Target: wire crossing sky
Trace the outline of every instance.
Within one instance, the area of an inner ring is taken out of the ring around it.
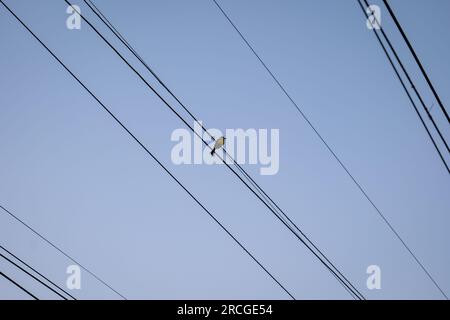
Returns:
[[[387,0],[383,0],[383,2],[401,34],[407,45],[416,62],[420,69],[422,74],[426,80],[436,99],[446,119],[450,124],[450,118],[447,111],[435,89],[431,82],[428,75],[422,65],[419,59],[405,33],[394,13],[389,4]]]
[[[40,278],[45,280],[47,284],[44,284],[44,286],[48,287],[48,283],[49,283],[53,286],[48,288],[51,290],[61,297],[65,300],[67,300],[67,297],[72,298],[70,299],[76,300],[76,298],[69,293],[67,291],[56,284],[51,280],[24,261],[2,246],[0,246],[0,248],[12,257],[17,261],[18,261],[23,265],[27,267],[28,269],[33,271],[36,276],[37,274]],[[64,292],[65,296],[60,294],[60,292]],[[56,288],[60,291],[54,291],[54,288]]]
[[[127,299],[107,283],[94,273],[84,266],[74,258],[60,248],[48,239],[43,235],[34,229],[26,223],[16,215],[7,209],[0,205],[0,208],[4,214],[5,213],[14,219],[41,239],[57,251],[83,269],[90,274],[100,282],[110,289],[122,298]],[[6,249],[1,246],[4,250]]]
[[[98,103],[115,121],[130,137],[138,143],[138,145],[144,149],[158,165],[160,165],[179,186],[206,212],[250,257],[284,290],[290,297],[294,299],[292,295],[270,272],[247,250],[213,215],[210,211],[206,209],[198,199],[191,193],[186,188],[148,149],[136,137],[108,108],[92,93],[76,75],[72,73],[72,72],[31,30],[23,22],[13,11],[0,0],[0,1],[23,26],[53,57]],[[107,286],[124,298],[121,294],[120,294],[109,286]],[[7,259],[7,258],[0,254],[3,258]]]
[[[333,150],[320,134],[314,126],[285,89],[283,85],[279,81],[240,31],[216,0],[212,0],[239,35],[255,56],[270,75],[278,86],[295,107],[301,116],[313,130],[322,142],[360,190],[394,234],[400,241],[424,271],[430,279],[436,286],[446,299],[448,298],[427,270],[394,228],[391,223],[387,220],[385,216],[378,208],[358,181],[354,177],[346,166],[342,162]],[[424,108],[448,151],[449,151],[448,146],[446,142],[419,94],[413,84],[411,79],[401,63],[395,51],[389,41],[387,40],[394,53],[397,60],[401,66],[417,96],[418,96]],[[448,172],[450,173],[450,170],[447,164],[423,120],[409,94],[403,82],[402,83],[413,105],[434,145]],[[365,11],[369,5],[366,0],[366,9],[361,5],[366,17],[369,18],[369,15]],[[381,30],[385,39],[388,39],[377,20],[377,26],[381,29]],[[393,65],[396,73],[401,81],[402,79]],[[391,65],[393,61],[389,58]],[[384,50],[387,54],[386,50],[382,44]],[[378,35],[375,33],[379,41]]]
[[[351,295],[360,299],[364,299],[360,292],[353,285],[322,252],[311,241],[297,226],[264,191],[225,150],[225,157],[220,157],[222,163],[226,165],[229,170],[260,200],[296,237],[299,241],[309,249],[314,255],[332,274],[344,287]],[[195,131],[179,113],[175,111],[173,107],[167,103],[143,77],[140,73],[135,70],[130,64],[117,50],[80,12],[79,13],[81,18],[89,24],[89,25],[100,37],[139,77],[164,103],[177,117],[181,119],[196,136],[201,139],[205,146],[212,150],[210,145]],[[113,32],[151,73],[181,106],[186,110],[196,123],[200,123],[169,89],[165,85],[160,79],[148,66],[143,60],[129,44],[115,29],[109,26]],[[247,180],[247,182],[225,161],[226,157],[230,158]],[[108,26],[107,19],[93,10],[100,19]],[[210,133],[202,127],[205,130],[209,137],[214,139]],[[68,5],[73,6],[69,1],[65,0]],[[93,8],[87,3],[92,10]],[[277,208],[280,212],[276,212]],[[256,190],[251,187],[256,187]],[[296,232],[293,228],[296,228]]]
[[[24,292],[28,295],[35,300],[39,300],[38,298],[13,279],[10,277],[6,275],[2,272],[0,272],[0,276],[7,280],[13,284],[18,288]]]
[[[5,91],[0,97],[1,197],[7,207],[26,215],[26,221],[75,254],[131,298],[286,298],[263,273],[255,272],[254,264],[227,241],[188,199],[184,199],[158,169],[152,167],[95,107],[89,96],[81,94],[41,50],[36,49],[2,9],[0,23],[0,33],[8,45],[2,48],[0,59],[5,76],[0,77]],[[373,208],[356,193],[355,187],[292,109],[238,38],[211,1],[197,1],[189,5],[181,1],[124,3],[96,1],[145,61],[150,61],[155,72],[205,124],[219,128],[275,128],[280,130],[280,171],[275,176],[259,176],[254,165],[241,165],[314,241],[368,299],[405,298],[439,298],[439,293],[378,219],[368,214]],[[225,8],[290,93],[344,161],[413,250],[420,257],[446,293],[449,287],[446,225],[450,206],[448,199],[449,181],[401,90],[355,3],[287,1],[281,5],[270,1],[248,2],[228,1]],[[66,28],[67,5],[44,1],[38,5],[19,1],[9,4],[97,94],[159,158],[163,164],[182,180],[253,253],[264,261],[296,298],[349,298],[338,282],[284,231],[274,225],[273,215],[262,216],[264,205],[239,186],[236,179],[217,166],[174,165],[171,161],[171,133],[181,125],[117,58],[83,22],[79,31]],[[448,44],[430,36],[430,30],[448,27],[436,5],[418,2],[408,6],[399,1],[392,4],[444,104],[448,101]],[[59,285],[65,286],[67,261],[2,216],[2,242]],[[86,274],[76,298],[111,297],[115,295]],[[418,88],[427,86],[404,46],[397,49]],[[381,290],[369,290],[366,285],[368,266],[378,265],[383,273]],[[155,78],[147,80],[172,104],[176,102]],[[438,108],[431,110],[445,138],[449,133]],[[0,283],[6,294],[24,295],[6,279]],[[385,31],[395,30],[387,15],[381,17]],[[434,97],[431,92],[420,91],[427,106]],[[94,15],[87,6],[77,3],[90,20]],[[122,51],[129,61],[140,62],[130,52]],[[121,42],[109,34],[108,39],[116,46]],[[402,35],[394,35],[392,41],[399,45]],[[15,273],[20,285],[28,280]],[[420,23],[414,18],[422,14]]]
[[[383,30],[379,22],[375,20],[375,22],[380,29],[385,40],[388,44],[402,70],[403,71],[415,93],[421,102],[424,109],[443,141],[448,150],[447,145],[429,112],[427,107],[425,106],[421,96],[416,89],[408,73],[403,66],[403,65],[391,43],[386,35]],[[414,108],[432,141],[438,152],[446,167],[448,172],[450,173],[450,170],[446,163],[435,142],[423,120],[419,113],[415,104],[412,99],[410,94],[405,85],[398,71],[393,63],[391,58],[384,45],[375,30],[377,30],[373,29],[375,34],[387,57],[403,87]],[[404,241],[393,227],[387,222],[388,225],[417,263],[423,270],[433,283],[436,287],[442,294],[444,298],[448,300],[448,297],[427,269],[419,259]],[[366,8],[361,4],[360,0],[357,1],[361,6],[362,10],[366,13],[365,15],[367,16],[367,11],[366,11],[369,6],[368,2],[365,0]]]

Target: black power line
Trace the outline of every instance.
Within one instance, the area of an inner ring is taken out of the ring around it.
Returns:
[[[361,299],[365,299],[362,295],[338,269],[311,241],[279,207],[250,176],[225,150],[225,153],[246,177],[252,185],[256,188],[256,192],[243,180],[241,176],[234,171],[224,159],[219,156],[221,160],[244,184],[297,238],[311,251],[338,280],[352,296]],[[91,1],[84,1],[97,16],[114,34],[132,53],[158,81],[195,121],[199,123],[197,119],[188,109],[173,93],[162,81],[111,23]],[[194,134],[198,136],[207,147],[212,148],[208,144],[186,121],[145,79],[92,24],[83,16],[78,12],[80,16],[97,34],[127,65],[161,100]],[[288,219],[306,240],[305,240],[285,221],[283,217]],[[213,139],[215,138],[201,125],[203,130]],[[278,214],[274,206],[280,210],[283,216]],[[66,3],[71,6],[70,2],[65,0]],[[311,245],[318,253],[313,250],[310,246]],[[310,245],[304,242],[307,241]]]
[[[200,125],[202,130],[214,141],[215,139],[198,119],[180,100],[167,86],[137,52],[128,42],[124,36],[120,33],[110,21],[102,12],[92,1],[88,0],[83,0],[86,4],[94,13],[109,29],[127,48],[143,65],[156,79],[164,88],[177,102],[189,115],[196,123]],[[257,191],[263,198],[272,200],[259,186],[247,172],[237,163],[235,159],[230,156],[226,150],[225,146],[222,147],[226,156],[238,167],[239,171],[245,175],[248,180],[257,190]],[[272,204],[272,208],[274,208]]]
[[[100,282],[125,300],[126,298],[98,276],[87,268],[81,264],[74,258],[61,249],[53,243],[40,233],[26,223],[24,221],[1,205],[0,207],[5,213],[9,215],[28,229],[44,241],[63,255],[70,260],[79,266]],[[4,1],[0,0],[0,1],[9,11],[10,9],[2,2]],[[11,10],[10,13],[14,14]]]
[[[215,139],[204,126],[180,100],[166,85],[148,65],[119,31],[114,26],[110,21],[92,1],[88,0],[84,0],[85,3],[110,30],[144,66],[183,108],[191,117],[195,121],[200,125],[203,131],[207,133],[212,140],[216,140]],[[274,211],[279,210],[284,217],[279,217],[286,223],[285,217],[294,227],[319,253],[324,259],[326,261],[334,267],[335,271],[351,285],[351,284],[339,270],[335,268],[327,257],[322,253],[298,227],[271,198],[237,162],[229,155],[224,147],[223,149],[227,157],[233,161],[240,171],[256,189],[260,196],[263,197]],[[341,283],[342,279],[333,274]],[[353,297],[354,294],[345,287]]]
[[[86,4],[94,13],[126,47],[144,66],[182,107],[190,116],[195,122],[199,124],[204,132],[213,140],[215,139],[204,126],[198,120],[192,113],[155,73],[119,31],[115,27],[111,22],[93,2],[89,0],[83,0]],[[229,155],[224,146],[223,149],[226,156],[233,161],[233,162],[238,168],[241,173],[245,175],[249,182],[254,186],[261,197],[265,198],[266,201],[270,201],[269,204],[273,210],[280,210],[284,218],[280,217],[286,223],[285,217],[300,233],[323,257],[325,261],[332,265],[330,261],[309,239],[287,215],[279,207],[272,199],[236,161],[236,160]],[[336,272],[340,274],[347,282],[351,284],[339,270],[335,269]],[[356,294],[356,297],[353,292],[349,291],[347,287],[344,288],[354,297],[359,298]],[[333,274],[338,280],[338,281],[342,283],[342,279]]]
[[[149,150],[118,118],[114,115],[80,79],[57,57],[49,47],[47,47],[33,31],[1,0],[0,1],[5,7],[22,25],[52,56],[98,103],[131,138],[150,156],[187,194],[215,221],[250,257],[285,291],[292,299],[296,298],[258,261],[245,247],[241,242],[234,237],[220,221],[216,219],[214,215],[185,187]]]
[[[0,276],[2,276],[9,281],[33,298],[33,299],[38,300],[39,300],[36,296],[29,292],[29,291],[19,284],[14,280],[2,272],[0,270]]]
[[[83,0],[86,4],[97,16],[113,33],[133,54],[156,79],[182,107],[190,116],[191,118],[196,119],[196,118],[186,106],[181,102],[158,76],[149,66],[144,60],[134,49],[128,42],[125,38],[114,26],[109,20],[93,2],[89,0]],[[209,132],[205,129],[203,125],[201,125],[202,129],[209,134]],[[215,137],[209,136],[214,140]]]
[[[255,50],[246,38],[216,0],[212,0],[220,11],[254,55],[269,74],[277,85],[282,91],[302,117],[308,124],[336,160],[344,170],[371,205],[375,209],[377,213],[388,227],[400,241],[402,244],[424,270],[423,266],[414,254],[399,235],[398,233],[389,221],[377,206],[362,186],[351,173],[347,167],[340,159],[335,152],[318,131],[318,130],[312,123],[298,105],[293,99],[281,83]],[[408,92],[407,93],[417,112],[429,136],[432,137],[422,118]],[[433,138],[432,141],[440,157],[448,171],[450,172],[447,165]],[[406,88],[403,83],[400,77],[401,84]],[[428,271],[424,271],[429,275]]]
[[[431,109],[426,106],[422,97],[418,91],[404,65],[398,55],[389,38],[382,27],[377,18],[374,15],[374,21],[376,22],[378,30],[380,30],[386,42],[394,55],[395,58],[401,68],[407,79],[411,87],[415,93],[428,117],[432,123],[441,140],[445,146],[448,152],[450,153],[450,149],[448,144],[446,140],[437,125],[431,113],[430,114]],[[365,1],[366,6],[369,6],[368,2]],[[376,33],[375,29],[374,30]]]
[[[216,5],[224,16],[235,30],[238,34],[262,65],[285,95],[303,118],[306,121],[329,151],[351,179],[358,188],[382,218],[383,220],[387,220],[382,214],[378,207],[374,203],[369,196],[362,186],[351,173],[347,167],[343,163],[337,155],[318,131],[306,115],[300,108],[277,78],[265,63],[252,46],[228,15],[218,3],[216,0],[212,0]],[[444,162],[445,166],[448,168],[439,150],[438,152]],[[443,142],[447,145],[445,141]],[[436,149],[438,147],[435,145]]]
[[[220,11],[227,20],[259,61],[264,68],[269,74],[277,85],[289,100],[301,116],[308,124],[335,159],[344,170],[374,209],[381,218],[408,251],[415,257],[414,255],[406,244],[400,237],[395,229],[374,202],[365,190],[365,189],[356,179],[347,167],[341,160],[325,139],[319,132],[306,115],[300,108],[274,74],[265,63],[252,46],[228,15],[219,4],[216,0],[212,0],[219,9]],[[416,111],[433,143],[440,157],[448,171],[449,171],[448,167],[445,161],[429,131],[416,107],[415,106]],[[408,93],[411,101],[415,105]]]
[[[417,114],[436,148],[438,148],[419,112],[412,98],[403,81],[388,52],[375,29],[375,27],[373,30],[376,37],[381,46],[398,78]],[[448,297],[435,280],[430,273],[421,262],[398,233],[391,225],[386,219],[386,222],[391,229],[403,245],[428,277],[438,289],[444,297],[448,300]],[[366,18],[370,18],[368,14],[360,0],[357,0]],[[442,159],[448,170],[449,170],[446,163],[438,149],[437,149]],[[367,6],[369,6],[366,0],[364,0]]]
[[[65,300],[67,300],[67,298],[54,289],[38,278],[23,268],[13,261],[2,254],[0,252],[0,257],[1,257],[7,261],[12,264],[23,272],[25,273],[44,286]]]
[[[380,24],[376,17],[374,17],[374,21],[376,22],[377,26],[376,26],[381,32],[383,37],[394,55],[395,58],[401,68],[407,79],[411,87],[415,93],[419,100],[428,117],[432,123],[439,136],[446,148],[449,153],[450,151],[449,147],[445,139],[433,118],[429,110],[425,104],[422,97],[418,91],[397,53],[391,42],[389,38]],[[428,133],[428,135],[437,151],[441,159],[446,167],[448,172],[450,173],[448,164],[446,162],[429,130],[418,111],[416,106],[411,97],[410,100],[418,115],[422,123],[425,127]],[[372,28],[381,46],[384,47],[384,45],[379,38],[379,37],[375,28]],[[405,91],[409,95],[408,90],[401,77],[398,76],[399,80],[400,80]],[[364,0],[367,7],[369,7],[368,1]],[[365,10],[365,16],[368,17],[368,14]],[[390,60],[389,54],[385,51],[386,54]],[[392,63],[394,70],[396,69]]]
[[[0,245],[1,250],[2,249],[17,260],[27,267],[32,270],[42,278],[43,278],[61,291],[74,300],[78,300],[76,298],[56,284],[34,268],[24,261],[8,250],[4,247]],[[64,299],[67,300],[67,298],[61,295],[50,288],[51,290],[60,296]],[[16,265],[19,268],[23,271],[26,272],[18,266]]]
[[[390,6],[386,0],[383,0],[384,3],[396,25],[408,47],[416,62],[420,69],[422,74],[426,80],[438,103],[448,122],[450,122],[450,119],[448,114],[440,98],[431,82],[416,53],[399,22]]]

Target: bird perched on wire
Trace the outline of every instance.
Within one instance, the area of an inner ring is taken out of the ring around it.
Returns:
[[[226,138],[222,136],[223,137],[218,138],[215,142],[214,146],[210,153],[212,157],[213,156],[214,156],[216,150],[220,149],[225,143]]]

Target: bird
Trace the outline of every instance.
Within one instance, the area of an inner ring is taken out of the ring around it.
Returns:
[[[210,153],[212,157],[213,156],[214,156],[215,151],[221,148],[225,143],[226,138],[222,136],[223,137],[218,138],[215,142],[214,146]]]

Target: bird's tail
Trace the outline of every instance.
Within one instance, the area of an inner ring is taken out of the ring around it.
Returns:
[[[215,148],[213,148],[210,153],[212,157],[213,155],[214,157],[215,149]]]

